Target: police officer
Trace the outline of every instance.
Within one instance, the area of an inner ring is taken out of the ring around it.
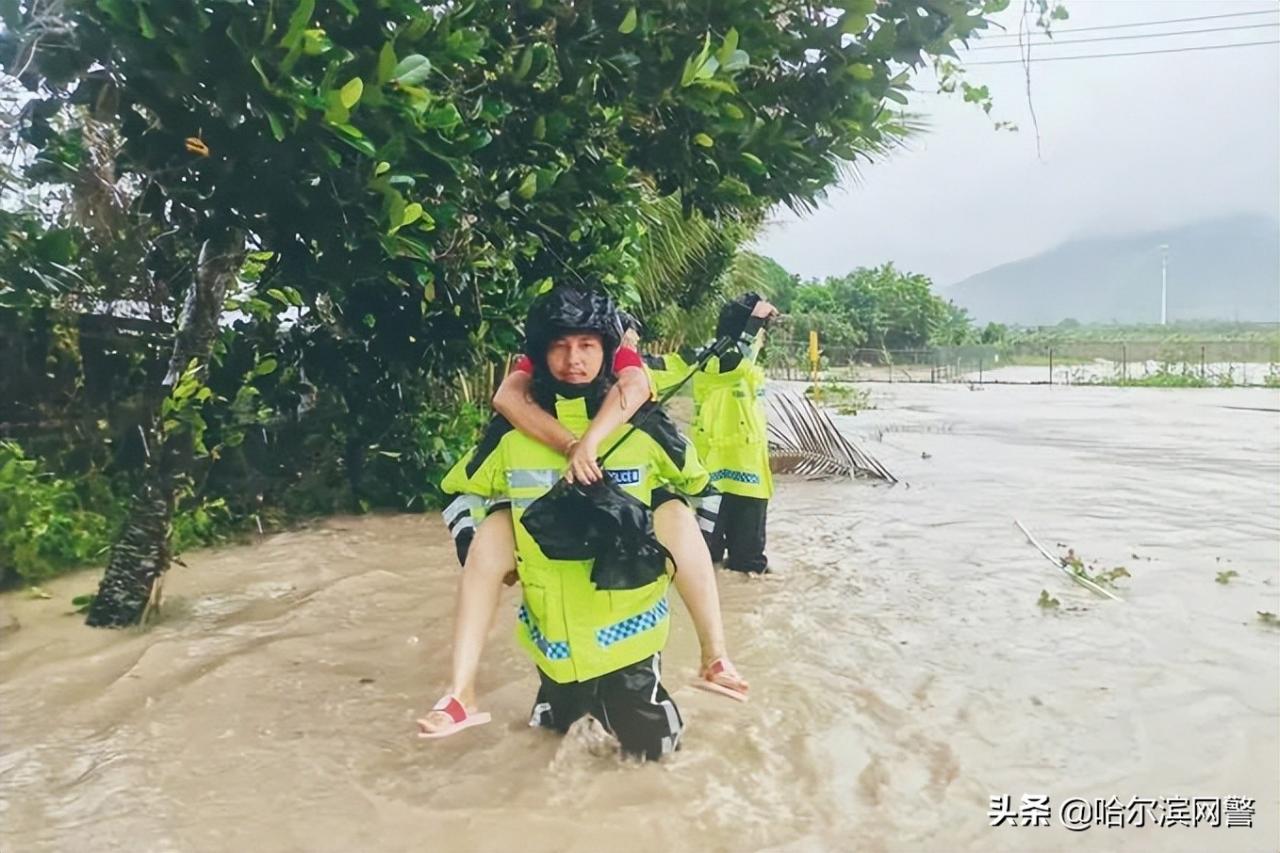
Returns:
[[[565,474],[565,456],[516,430],[501,418],[494,420],[478,445],[449,472],[442,484],[444,492],[510,502],[519,575],[523,593],[516,638],[538,667],[541,683],[530,724],[564,732],[579,717],[590,714],[618,737],[624,752],[653,760],[677,748],[684,723],[661,682],[660,655],[669,633],[668,574],[636,589],[602,591],[591,583],[591,561],[551,560],[520,521],[526,509]],[[577,436],[586,430],[609,385],[609,365],[622,333],[612,301],[601,294],[560,287],[541,296],[532,307],[527,325],[526,354],[535,362],[534,399]],[[648,505],[660,487],[695,496],[705,489],[708,475],[695,452],[660,409],[635,422],[640,425],[608,458],[608,475],[627,492]],[[604,443],[609,448],[627,432],[623,426]],[[437,709],[452,710],[448,696]]]
[[[765,325],[778,311],[756,293],[747,293],[724,306],[717,321],[716,341],[732,340],[736,346],[723,355],[713,355],[693,380],[694,419],[690,437],[710,473],[711,485],[723,494],[717,525],[707,538],[713,560],[724,560],[725,568],[746,573],[767,573],[766,528],[768,501],[774,491],[769,461],[767,427],[764,405],[765,375],[757,362]],[[688,350],[645,358],[658,393],[681,379],[706,351]]]

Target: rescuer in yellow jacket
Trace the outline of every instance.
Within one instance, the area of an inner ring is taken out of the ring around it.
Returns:
[[[592,562],[548,559],[521,521],[524,511],[564,476],[565,456],[513,429],[505,419],[495,418],[475,448],[447,474],[441,486],[446,493],[473,495],[490,501],[509,502],[515,528],[516,564],[524,595],[517,623],[517,640],[537,665],[542,680],[530,723],[564,732],[577,718],[590,713],[619,739],[624,752],[653,760],[677,748],[682,728],[680,713],[660,682],[660,654],[669,633],[668,575],[636,589],[598,591],[591,579]],[[539,297],[531,309],[527,329],[526,352],[537,365],[535,399],[576,435],[585,431],[611,380],[607,370],[622,333],[612,301],[600,294],[560,287]],[[645,418],[637,413],[635,433],[622,426],[602,444],[607,449],[627,436],[607,460],[606,473],[624,490],[648,505],[655,488],[666,487],[694,496],[704,490],[709,478],[694,448],[684,440],[660,408]]]
[[[739,348],[722,356],[712,356],[693,379],[694,420],[690,435],[700,457],[710,473],[711,486],[723,494],[717,526],[707,538],[712,558],[731,570],[758,574],[769,570],[765,552],[767,508],[773,489],[768,450],[767,424],[764,407],[765,375],[757,362],[765,323],[777,313],[773,305],[750,292],[722,308],[715,338],[735,337]],[[701,351],[690,350],[658,356],[644,357],[658,393],[680,381],[699,360]]]

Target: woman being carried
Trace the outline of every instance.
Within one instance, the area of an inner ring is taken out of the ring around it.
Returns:
[[[475,680],[481,655],[503,583],[514,583],[516,570],[514,529],[509,504],[498,502],[485,507],[471,495],[461,495],[443,512],[463,564],[456,605],[450,689],[418,723],[420,737],[439,738],[490,720],[488,714],[476,711]],[[654,393],[641,359],[632,347],[621,346],[621,322],[604,340],[614,371],[601,379],[611,385],[586,430],[579,437],[536,402],[533,395],[535,363],[529,352],[519,359],[493,399],[495,409],[519,431],[565,456],[567,465],[563,476],[571,482],[594,483],[604,476],[597,462],[601,442],[627,421]],[[714,569],[695,511],[676,492],[658,489],[652,501],[656,538],[669,551],[677,569],[673,581],[692,619],[700,643],[702,667],[694,686],[746,701],[749,685],[736,671],[727,653]],[[703,516],[713,514],[710,500]]]

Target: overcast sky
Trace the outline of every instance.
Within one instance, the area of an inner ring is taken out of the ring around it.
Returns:
[[[968,80],[989,86],[995,101],[992,117],[1016,122],[1019,132],[995,131],[980,110],[953,97],[920,93],[911,108],[925,115],[931,129],[889,159],[863,168],[860,182],[834,190],[818,212],[801,217],[780,209],[756,248],[803,277],[833,275],[891,260],[901,268],[930,275],[942,287],[1001,263],[1027,257],[1081,235],[1146,231],[1225,214],[1254,212],[1280,220],[1280,46],[1270,46],[1033,64],[1032,97],[1040,125],[1042,154],[1038,159],[1020,64],[971,67]],[[1278,0],[1067,0],[1071,19],[1056,25],[1058,41],[1207,28],[1270,25],[1262,28],[1169,37],[1106,41],[1033,49],[1033,58],[1280,40]],[[1267,14],[1073,34],[1066,29],[1264,10]],[[1016,49],[962,53],[970,61],[1017,58]],[[998,19],[1016,33],[1020,1]],[[930,75],[919,80],[919,89],[935,89]],[[1012,38],[986,44],[1017,43]]]

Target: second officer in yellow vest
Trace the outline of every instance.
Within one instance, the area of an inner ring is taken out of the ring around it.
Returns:
[[[757,362],[764,325],[777,311],[755,293],[748,293],[723,307],[716,328],[716,340],[732,339],[738,346],[722,356],[712,356],[693,379],[694,420],[690,436],[710,475],[711,486],[722,493],[717,526],[707,538],[712,557],[732,570],[750,573],[769,571],[765,550],[768,501],[774,490],[769,461],[767,427],[764,405],[765,375]],[[646,356],[645,361],[659,394],[682,379],[703,355],[694,349],[660,356]]]

